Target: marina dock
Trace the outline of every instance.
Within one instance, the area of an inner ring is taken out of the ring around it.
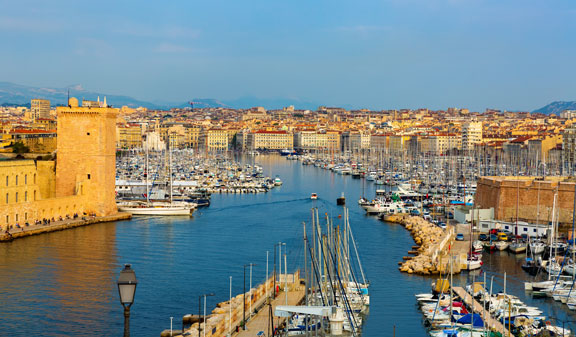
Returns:
[[[277,305],[286,305],[285,293],[281,291],[271,303],[272,311],[270,311],[267,307],[263,307],[258,313],[253,316],[251,320],[246,323],[246,330],[240,330],[239,332],[232,335],[238,337],[249,337],[256,336],[258,332],[263,331],[268,335],[270,320],[270,313],[273,313]],[[299,305],[304,299],[304,288],[303,286],[288,292],[288,305]],[[274,327],[281,326],[285,321],[287,317],[274,317]]]
[[[274,317],[274,325],[270,328],[270,315],[278,305],[298,305],[303,301],[305,294],[305,286],[300,283],[300,272],[286,275],[282,274],[276,284],[279,290],[276,294],[276,298],[272,300],[274,281],[272,277],[244,294],[240,294],[234,297],[229,301],[218,303],[216,308],[205,317],[205,323],[194,322],[190,327],[184,329],[184,335],[196,336],[200,334],[209,337],[240,336],[245,337],[254,336],[262,330],[268,336],[268,332],[284,323],[287,318],[281,317]],[[160,336],[182,336],[181,331],[170,333],[170,330],[164,330]],[[284,292],[284,281],[287,281],[287,292]],[[243,324],[244,314],[246,318],[245,330],[243,330]],[[272,311],[268,306],[268,301],[271,301]],[[182,320],[188,320],[187,314]]]
[[[489,328],[497,331],[502,333],[504,336],[508,336],[508,331],[503,324],[492,317],[488,311],[483,310],[483,306],[474,299],[472,295],[467,292],[464,288],[460,287],[453,287],[453,291],[468,305],[472,312],[477,313],[481,316],[484,321]]]
[[[65,219],[58,221],[54,221],[47,225],[40,224],[38,225],[23,226],[20,228],[15,228],[8,231],[0,233],[0,242],[9,242],[15,239],[36,235],[64,230],[88,225],[97,223],[118,221],[131,219],[133,215],[126,213],[118,213],[113,215],[99,217],[91,216],[85,216],[74,219]]]

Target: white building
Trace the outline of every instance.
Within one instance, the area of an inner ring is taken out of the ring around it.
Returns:
[[[470,122],[462,125],[462,150],[467,151],[473,150],[475,144],[481,143],[482,139],[482,122]]]

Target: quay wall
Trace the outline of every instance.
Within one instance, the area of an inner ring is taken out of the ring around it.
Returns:
[[[517,213],[519,220],[534,223],[551,223],[554,197],[557,192],[556,206],[559,211],[559,223],[567,225],[572,223],[575,183],[566,177],[546,177],[543,181],[535,177],[483,177],[478,180],[475,202],[475,206],[481,208],[494,208],[494,215],[496,220],[509,221],[515,221]]]
[[[15,239],[36,235],[58,231],[104,222],[111,222],[115,221],[128,220],[132,218],[131,214],[125,213],[118,213],[113,215],[97,217],[98,216],[92,216],[75,219],[69,219],[55,222],[49,225],[43,226],[45,225],[26,227],[21,231],[17,229],[12,230],[9,232],[0,232],[0,242],[9,242]]]

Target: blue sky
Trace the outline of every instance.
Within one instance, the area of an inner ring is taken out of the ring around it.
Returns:
[[[131,1],[121,0],[99,1],[60,1],[0,0],[0,80],[36,86],[58,87],[79,84],[91,91],[129,95],[143,100],[186,101],[192,98],[233,99],[244,96],[267,98],[291,98],[328,105],[348,105],[378,109],[427,107],[436,109],[452,106],[482,110],[490,108],[533,110],[555,100],[576,100],[576,1],[534,0],[363,0],[353,1],[327,0],[291,0]]]

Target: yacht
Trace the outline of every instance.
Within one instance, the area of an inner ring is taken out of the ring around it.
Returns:
[[[162,215],[166,216],[183,215],[191,215],[196,208],[195,204],[187,202],[153,202],[139,201],[122,201],[117,203],[118,209],[121,212],[129,213],[133,215]]]

